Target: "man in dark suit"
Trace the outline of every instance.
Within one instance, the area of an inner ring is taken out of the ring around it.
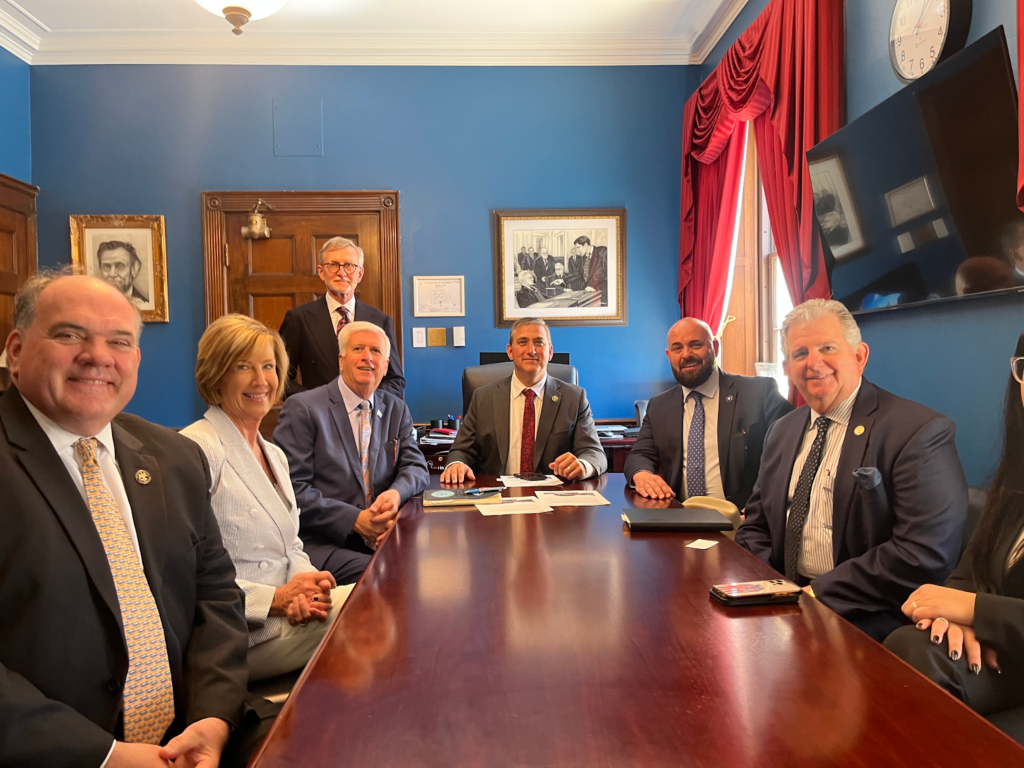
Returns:
[[[287,455],[296,502],[301,511],[299,535],[314,567],[332,572],[339,584],[353,583],[364,570],[376,545],[391,526],[403,503],[429,485],[428,464],[418,448],[411,415],[404,401],[378,388],[386,373],[390,351],[387,335],[376,325],[358,321],[344,327],[339,337],[341,375],[325,386],[297,394],[285,401],[273,439]]]
[[[910,593],[923,583],[941,583],[950,574],[959,554],[967,506],[967,486],[955,446],[955,426],[950,419],[919,404],[897,397],[861,378],[869,353],[853,318],[841,303],[816,299],[798,306],[785,319],[782,330],[785,372],[809,404],[780,419],[768,432],[758,480],[746,509],[746,520],[736,534],[736,541],[878,641],[907,621],[900,608]]]
[[[578,247],[580,254],[580,281],[581,289],[590,292],[601,292],[602,305],[606,306],[608,302],[607,273],[607,246],[593,246],[588,236],[580,236],[574,241],[574,245]]]
[[[705,322],[691,318],[676,321],[668,333],[666,353],[678,386],[651,399],[637,440],[624,466],[625,477],[644,497],[660,499],[705,496],[727,499],[743,510],[758,476],[765,433],[777,419],[793,410],[792,405],[780,395],[775,379],[727,374],[716,364],[721,345]]]
[[[537,303],[545,300],[545,298],[535,285],[536,278],[534,272],[525,270],[519,273],[520,287],[516,292],[516,300],[518,308],[525,308]]]
[[[364,253],[357,244],[343,237],[334,237],[323,244],[318,256],[317,272],[328,292],[321,298],[287,311],[280,329],[290,360],[286,396],[316,388],[334,380],[339,375],[337,337],[345,323],[357,321],[366,321],[383,328],[389,340],[392,355],[381,387],[400,399],[404,397],[405,382],[397,345],[392,318],[381,311],[364,303],[355,297],[356,288],[364,274]],[[296,380],[301,371],[302,383]]]
[[[528,270],[532,271],[533,267],[533,260],[531,256],[527,251],[527,247],[523,245],[517,257],[518,265],[520,270]]]
[[[7,766],[163,766],[169,763],[217,765],[233,728],[240,737],[245,714],[247,632],[241,591],[210,505],[208,466],[198,445],[170,430],[119,412],[136,391],[140,316],[118,289],[97,278],[50,274],[29,278],[16,299],[15,328],[5,343],[14,385],[0,399],[0,474],[3,478],[0,603],[6,629],[0,633],[0,764]]]
[[[536,279],[536,284],[539,288],[545,286],[547,278],[554,273],[554,262],[546,248],[542,248],[539,255],[534,263],[533,269]]]
[[[561,478],[576,480],[600,475],[607,470],[607,459],[599,440],[585,390],[547,375],[547,367],[553,353],[549,329],[542,319],[526,318],[515,321],[511,329],[507,352],[514,365],[514,374],[509,378],[477,389],[451,449],[441,479],[441,483],[459,483],[476,478],[474,472],[493,475],[552,471]]]
[[[568,279],[565,273],[564,266],[561,261],[555,261],[553,265],[554,272],[545,279],[545,292],[549,298],[559,295],[569,290]]]

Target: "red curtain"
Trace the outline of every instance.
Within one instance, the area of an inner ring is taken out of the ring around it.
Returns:
[[[681,279],[681,305],[685,307],[685,315],[706,321],[717,336],[721,331],[725,312],[739,206],[739,197],[743,176],[747,132],[746,123],[740,123],[717,159],[708,164],[697,164],[695,168],[697,196],[695,208],[697,222],[695,229],[694,256],[689,262],[690,276],[684,285]]]
[[[684,111],[679,280],[679,301],[683,316],[714,318],[716,275],[730,265],[722,263],[722,252],[706,244],[717,242],[728,207],[716,216],[705,208],[723,199],[723,192],[715,193],[715,183],[725,189],[726,172],[713,169],[736,143],[738,125],[753,121],[760,170],[771,224],[793,303],[830,296],[822,249],[813,213],[813,198],[805,152],[842,126],[844,109],[843,0],[773,0],[727,52],[718,66],[690,99]],[[719,319],[725,307],[718,306]],[[705,181],[713,188],[704,190]]]

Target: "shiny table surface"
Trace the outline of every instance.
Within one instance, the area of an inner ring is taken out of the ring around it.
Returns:
[[[557,509],[548,514],[484,517],[474,509],[425,513],[418,498],[408,503],[308,667],[252,765],[261,766],[621,766],[1024,765],[1024,749],[812,598],[803,596],[799,605],[737,609],[720,606],[707,595],[712,584],[777,577],[773,570],[720,534],[628,534],[619,517],[622,508],[641,505],[617,474],[566,487],[599,489],[612,506]],[[716,539],[719,545],[705,551],[684,548],[695,538]],[[505,494],[531,495],[523,488]]]

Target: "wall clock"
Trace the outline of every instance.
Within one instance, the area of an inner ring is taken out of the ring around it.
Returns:
[[[939,63],[963,48],[969,32],[972,12],[972,0],[897,0],[893,13],[889,36],[889,52],[891,65],[898,78],[905,83],[913,82],[932,69]]]

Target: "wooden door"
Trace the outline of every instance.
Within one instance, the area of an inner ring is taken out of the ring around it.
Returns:
[[[28,277],[37,271],[36,213],[35,203],[39,188],[0,174],[0,344],[4,344],[13,327],[14,299],[17,292]],[[9,376],[6,367],[0,370],[0,392],[9,385]]]

